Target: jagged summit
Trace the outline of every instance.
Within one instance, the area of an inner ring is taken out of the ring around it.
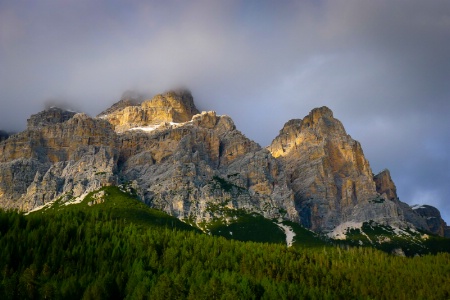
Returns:
[[[129,99],[122,99],[120,100],[107,109],[103,111],[99,114],[98,113],[97,117],[107,116],[106,115],[112,114],[125,108],[131,106],[139,106],[140,104],[141,103],[137,103]]]
[[[148,100],[144,100],[140,105],[134,105],[131,101],[121,100],[112,107],[99,116],[105,119],[112,124],[117,132],[122,132],[131,128],[153,125],[157,125],[163,122],[173,122],[178,123],[190,121],[194,115],[199,113],[194,103],[192,95],[189,91],[184,90],[180,91],[170,91],[164,94],[159,94]]]
[[[326,106],[321,106],[323,107],[320,107],[312,109],[308,116],[311,120],[312,122],[316,122],[321,118],[333,118],[333,113],[331,109]]]
[[[288,121],[268,149],[274,157],[278,157],[285,167],[292,188],[295,194],[296,205],[299,211],[302,224],[314,230],[330,230],[341,223],[351,220],[366,218],[360,213],[364,211],[356,208],[366,204],[378,196],[369,163],[364,156],[361,145],[347,134],[341,122],[333,117],[332,111],[328,107],[315,108],[301,120]],[[389,207],[389,213],[377,216],[384,221],[391,219],[401,222],[394,207]]]
[[[76,112],[53,106],[45,110],[31,116],[27,121],[27,129],[36,129],[44,127],[53,124],[62,123],[72,118],[76,113]]]
[[[376,175],[375,174],[374,178],[376,185],[377,192],[381,194],[385,194],[388,199],[393,201],[398,199],[396,186],[391,177],[390,171],[387,168]]]
[[[113,104],[112,106],[98,114],[97,117],[100,117],[111,114],[115,112],[123,109],[129,106],[139,106],[145,98],[144,95],[137,92],[136,91],[128,90],[123,93],[122,96],[119,101]]]

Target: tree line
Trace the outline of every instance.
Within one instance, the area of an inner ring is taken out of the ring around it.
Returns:
[[[360,299],[374,298],[417,299],[448,299],[450,295],[450,254],[446,253],[409,258],[393,256],[371,248],[352,248],[345,250],[338,247],[297,248],[276,244],[242,242],[169,227],[139,226],[124,219],[114,218],[106,211],[83,211],[71,210],[55,214],[25,215],[10,211],[0,211],[0,299]]]

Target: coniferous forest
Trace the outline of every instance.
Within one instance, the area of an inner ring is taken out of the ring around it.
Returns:
[[[27,216],[16,212],[0,211],[0,299],[448,299],[450,295],[450,253],[443,253],[408,258],[395,256],[370,248],[352,248],[344,249],[334,246],[308,247],[288,247],[284,244],[243,242],[205,234],[175,219],[148,208],[136,201],[132,206],[120,207],[120,202],[115,209],[87,208],[71,208],[53,212],[33,213]]]

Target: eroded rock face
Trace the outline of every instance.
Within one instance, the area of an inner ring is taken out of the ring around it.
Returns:
[[[112,113],[102,115],[102,117],[112,124],[114,128],[119,133],[131,128],[152,125],[157,125],[163,122],[173,122],[178,123],[190,121],[194,115],[199,113],[194,104],[192,95],[188,91],[172,92],[157,95],[150,100],[146,100],[139,106],[132,105],[130,106],[126,106],[122,109],[113,109]]]
[[[27,130],[11,137],[0,144],[0,206],[8,208],[16,208],[27,211],[63,195],[77,197],[89,191],[95,190],[103,186],[118,183],[115,173],[118,157],[118,150],[116,136],[110,124],[106,121],[93,119],[84,114],[75,114],[66,121],[66,116],[70,115],[52,109],[33,116]],[[44,120],[39,120],[37,116],[42,116]]]
[[[425,220],[427,227],[423,228],[433,233],[441,236],[445,236],[447,228],[448,228],[446,223],[441,217],[441,215],[438,209],[432,206],[428,205],[422,205],[418,206],[413,206],[412,208],[414,212]]]
[[[31,130],[32,129],[39,129],[49,125],[51,125],[65,122],[72,118],[77,112],[69,111],[56,107],[51,107],[51,108],[31,116],[27,121],[27,128]]]
[[[376,185],[376,189],[379,194],[385,194],[388,199],[390,200],[394,200],[398,199],[396,188],[396,187],[391,177],[389,170],[386,169],[374,176],[375,183]]]
[[[268,151],[248,139],[236,129],[231,119],[226,116],[218,116],[213,112],[205,112],[194,116],[193,121],[173,127],[161,127],[152,132],[136,131],[127,131],[119,136],[121,147],[121,176],[135,183],[143,200],[150,205],[181,218],[191,218],[198,222],[207,221],[216,214],[219,208],[227,207],[233,209],[241,208],[261,213],[268,217],[276,217],[283,216],[288,219],[296,220],[296,214],[292,193],[288,187],[278,164]]]
[[[447,225],[441,217],[439,210],[434,207],[428,205],[416,206],[411,207],[407,204],[399,200],[397,194],[395,185],[388,170],[387,169],[374,176],[374,179],[376,184],[377,192],[396,203],[404,217],[405,221],[417,228],[445,237]]]
[[[358,221],[370,219],[382,223],[402,223],[401,213],[394,204],[388,202],[378,194],[369,163],[365,158],[360,144],[349,136],[339,120],[335,119],[331,110],[325,106],[313,110],[303,120],[297,119],[287,122],[279,134],[268,148],[272,155],[281,161],[286,171],[290,185],[294,192],[296,207],[299,213],[302,224],[314,230],[330,230],[341,223],[348,221]]]

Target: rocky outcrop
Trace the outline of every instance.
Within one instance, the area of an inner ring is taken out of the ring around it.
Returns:
[[[107,114],[103,114],[101,117],[111,123],[117,132],[122,132],[131,128],[144,126],[155,125],[165,122],[173,122],[177,123],[190,121],[194,115],[199,113],[194,104],[192,95],[187,91],[182,91],[176,92],[173,91],[157,95],[150,100],[146,100],[139,106],[127,106],[122,109],[116,110],[112,108],[113,113]]]
[[[418,205],[411,207],[407,204],[400,201],[397,195],[396,187],[391,177],[389,170],[386,169],[374,176],[377,192],[386,198],[395,202],[402,212],[405,221],[417,228],[430,232],[437,235],[444,236],[446,235],[447,224],[445,222],[441,217],[439,210],[429,205]]]
[[[426,222],[427,227],[418,227],[424,229],[432,233],[442,236],[446,236],[446,230],[448,230],[448,227],[446,223],[442,218],[440,213],[438,209],[432,206],[428,205],[417,205],[412,207],[412,210]]]
[[[395,204],[377,193],[376,186],[369,163],[365,158],[360,144],[349,136],[346,132],[340,121],[334,118],[331,110],[325,106],[313,110],[303,120],[297,119],[287,122],[279,134],[268,148],[272,155],[280,160],[285,168],[289,183],[295,194],[295,203],[303,225],[314,230],[324,231],[331,230],[340,224],[349,221],[358,222],[366,220],[373,220],[380,223],[399,224],[403,223],[401,212]]]
[[[374,180],[376,185],[376,191],[380,194],[384,195],[390,200],[394,200],[398,199],[396,187],[391,177],[390,173],[388,169],[386,169],[374,176]]]
[[[278,164],[268,151],[248,139],[236,129],[231,119],[226,116],[218,116],[213,112],[204,112],[193,117],[192,121],[176,125],[159,127],[153,131],[147,132],[138,130],[126,131],[119,136],[121,147],[121,177],[132,182],[143,200],[148,204],[180,218],[189,218],[199,222],[206,221],[227,209],[244,209],[264,214],[267,217],[283,217],[296,221],[296,214],[292,193],[288,187]]]
[[[27,121],[27,129],[39,129],[49,125],[51,125],[65,122],[72,118],[76,113],[72,111],[65,110],[57,107],[51,107],[51,108],[43,111],[37,114],[31,116]]]
[[[124,93],[119,101],[115,103],[110,107],[99,114],[98,113],[97,117],[107,116],[106,115],[112,114],[125,108],[131,106],[140,106],[140,103],[144,100],[142,95],[132,91],[128,91]]]
[[[118,158],[118,149],[115,133],[109,123],[103,120],[93,119],[84,114],[76,114],[66,113],[53,108],[31,117],[27,131],[14,135],[0,144],[0,206],[7,208],[16,208],[27,211],[63,195],[77,197],[85,193],[99,188],[103,186],[117,183],[115,172]],[[42,116],[41,120],[36,116]],[[66,120],[69,115],[73,116]]]

